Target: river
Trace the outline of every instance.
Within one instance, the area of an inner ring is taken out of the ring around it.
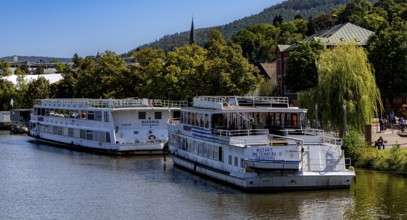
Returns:
[[[162,156],[148,157],[112,157],[72,151],[28,142],[31,137],[11,135],[1,132],[0,140],[0,219],[178,219],[330,219],[407,219],[407,176],[362,170],[357,170],[357,180],[350,189],[338,190],[268,193],[246,193],[232,187],[197,176],[173,166],[171,158]]]

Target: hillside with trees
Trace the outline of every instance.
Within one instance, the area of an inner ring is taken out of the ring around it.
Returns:
[[[72,59],[70,58],[62,58],[54,57],[36,56],[18,56],[18,61],[27,61],[33,63],[37,63],[41,62],[48,63],[55,61],[66,63],[71,62]],[[0,58],[9,62],[12,62],[14,58],[13,56],[6,56],[8,57],[4,57]]]
[[[265,9],[261,12],[257,14],[249,16],[243,18],[221,26],[212,27],[197,29],[195,30],[196,36],[196,43],[201,46],[203,46],[207,40],[209,31],[212,29],[218,29],[227,40],[234,34],[246,27],[264,23],[273,24],[281,23],[284,21],[290,21],[294,19],[296,15],[300,15],[305,19],[312,18],[322,14],[331,12],[335,8],[343,6],[347,4],[349,0],[289,0]],[[167,35],[156,41],[148,44],[142,45],[139,49],[150,47],[154,49],[162,49],[166,51],[171,51],[175,48],[187,44],[189,41],[189,30],[184,32]],[[125,55],[128,56],[136,49],[133,49]],[[374,3],[374,0],[370,1]]]

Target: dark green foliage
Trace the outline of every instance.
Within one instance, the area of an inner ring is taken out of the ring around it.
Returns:
[[[393,21],[390,26],[382,30],[373,38],[372,38],[368,48],[369,52],[369,59],[375,68],[376,76],[376,81],[382,93],[382,97],[391,99],[398,97],[407,97],[407,92],[404,88],[407,83],[407,21],[401,20]]]
[[[270,24],[260,24],[248,27],[243,29],[231,37],[232,42],[240,45],[243,51],[243,55],[252,63],[257,61],[262,62],[270,62],[274,59],[275,55],[275,51],[277,44],[275,40],[279,35],[279,29]]]
[[[297,44],[296,48],[291,53],[287,65],[287,72],[284,81],[287,87],[291,91],[301,91],[310,89],[317,86],[318,81],[318,77],[317,68],[315,62],[316,58],[325,50],[325,46],[316,41],[304,41],[304,42]]]

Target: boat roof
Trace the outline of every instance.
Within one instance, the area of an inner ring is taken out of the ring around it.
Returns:
[[[297,107],[293,107],[289,105],[288,97],[278,97],[256,96],[202,96],[198,97],[195,97],[193,101],[193,107],[189,108],[182,108],[186,111],[205,112],[210,112],[214,113],[219,112],[307,112],[307,109],[300,109]]]

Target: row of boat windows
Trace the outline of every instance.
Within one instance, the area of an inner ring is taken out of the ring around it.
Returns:
[[[193,139],[182,138],[175,135],[171,135],[171,137],[170,141],[172,145],[199,156],[207,158],[212,160],[219,161],[223,161],[223,151],[222,147],[211,144],[209,144],[192,140]]]
[[[184,124],[187,124],[202,127],[209,128],[209,114],[200,113],[190,112],[182,112],[180,116],[180,122]]]
[[[40,132],[43,133],[47,133],[64,136],[83,139],[96,141],[109,143],[111,142],[110,138],[110,134],[109,132],[97,131],[88,130],[71,128],[56,126],[46,125],[40,125]]]
[[[105,122],[109,122],[109,116],[108,112],[98,111],[75,110],[61,109],[38,108],[34,108],[34,114],[40,116],[50,116],[54,117],[73,118],[78,119],[89,120],[102,121],[102,114],[103,116],[103,121]],[[138,112],[138,119],[147,119],[147,113],[145,112]],[[162,119],[162,112],[154,112],[154,119]]]
[[[196,155],[210,159],[223,162],[223,152],[222,147],[214,145],[201,142],[186,138],[175,136],[177,135],[171,135],[170,142],[170,144],[177,147]],[[240,167],[243,168],[244,166],[244,158],[234,157],[232,155],[228,155],[228,164],[234,166],[238,167],[239,165],[239,160],[240,162]]]
[[[103,121],[105,122],[109,122],[109,116],[108,112],[98,111],[75,110],[61,109],[38,108],[34,108],[34,115],[43,116],[61,117],[66,118],[73,118],[78,119],[89,120],[102,121],[102,114],[103,116]]]
[[[211,127],[217,129],[262,129],[275,127],[294,128],[298,128],[304,120],[305,115],[302,113],[260,113],[256,112],[240,113],[235,113],[215,114],[211,115],[203,113],[187,112],[181,112],[180,123],[196,126],[207,128]]]

